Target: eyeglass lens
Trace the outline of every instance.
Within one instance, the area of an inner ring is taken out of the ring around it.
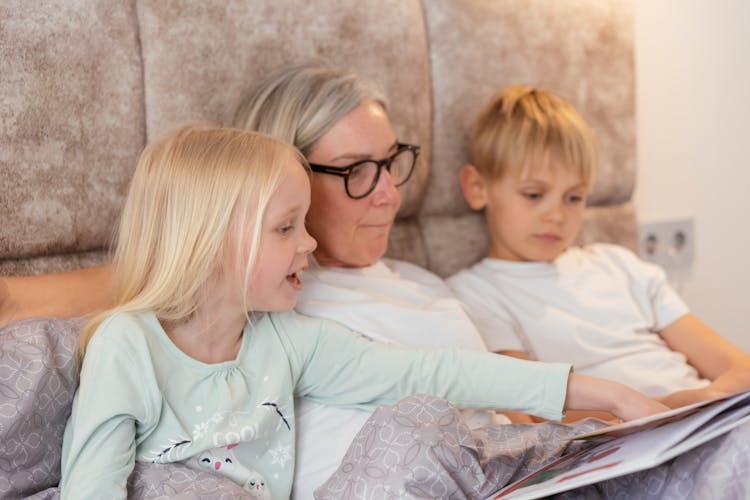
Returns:
[[[361,197],[367,195],[375,186],[380,168],[376,162],[372,161],[367,161],[358,165],[351,170],[348,177],[348,191],[351,197]],[[408,179],[415,162],[415,157],[414,152],[410,149],[404,149],[393,155],[390,165],[389,173],[394,185],[398,186],[404,183]]]

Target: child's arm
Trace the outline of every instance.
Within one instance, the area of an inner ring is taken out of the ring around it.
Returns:
[[[101,266],[60,273],[34,276],[12,276],[0,277],[0,327],[15,321],[32,317],[69,317],[82,316],[108,307],[112,301],[112,291],[110,282],[111,266]]]
[[[123,499],[127,497],[127,480],[135,465],[136,441],[136,421],[143,425],[147,422],[155,421],[160,408],[158,401],[148,389],[147,379],[149,371],[142,362],[132,356],[126,346],[107,339],[98,338],[99,330],[89,344],[81,373],[80,385],[75,397],[72,414],[67,426],[63,442],[61,492],[62,499],[94,498]]]
[[[443,397],[459,407],[507,409],[531,413],[547,418],[560,419],[563,409],[585,409],[609,411],[626,420],[664,411],[666,407],[619,383],[578,375],[570,375],[569,364],[532,362],[477,351],[408,349],[365,340],[334,323],[320,322],[324,330],[320,336],[311,335],[308,327],[304,336],[297,336],[289,348],[301,355],[298,360],[301,376],[297,387],[298,395],[310,397],[329,404],[362,404],[369,405],[390,404],[408,395],[423,393]],[[296,349],[307,343],[315,343],[304,347],[305,355]]]
[[[127,499],[127,480],[135,465],[135,425],[132,419],[121,418],[107,422],[103,422],[96,431],[86,436],[89,442],[81,445],[79,436],[72,438],[79,442],[74,444],[67,461],[63,455],[62,478],[60,484],[61,499],[98,498],[110,500]],[[64,445],[64,452],[69,450]]]
[[[535,423],[544,422],[545,420],[535,416],[517,411],[510,411],[506,410],[501,412],[513,423]],[[518,359],[532,360],[525,351],[496,351],[497,354],[514,357]],[[563,420],[567,422],[570,411],[567,411]]]
[[[726,395],[745,389],[750,388],[750,356],[725,339],[691,314],[687,314],[658,332],[670,348],[685,355],[688,362],[704,377],[713,381],[709,386],[699,389],[679,391],[662,398],[662,402],[671,407],[675,407]]]

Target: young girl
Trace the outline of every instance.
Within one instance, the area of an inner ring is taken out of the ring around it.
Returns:
[[[366,341],[335,323],[291,314],[308,256],[316,244],[305,229],[304,220],[310,201],[310,187],[304,159],[292,148],[265,135],[195,124],[183,127],[147,147],[136,169],[123,213],[115,257],[116,306],[92,321],[81,336],[82,367],[80,384],[64,439],[61,489],[63,498],[126,498],[126,482],[135,462],[178,463],[228,477],[257,498],[289,498],[293,473],[295,427],[293,397],[299,395],[330,403],[374,406],[418,392],[434,394],[466,407],[506,407],[559,419],[564,406],[607,409],[627,419],[663,410],[662,406],[621,385],[569,374],[569,365],[534,363],[477,352],[408,350]]]

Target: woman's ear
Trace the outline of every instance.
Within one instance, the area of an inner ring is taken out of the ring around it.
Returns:
[[[483,178],[475,166],[471,164],[465,164],[460,170],[459,177],[462,190],[465,198],[469,206],[474,210],[482,210],[487,205],[487,187]]]

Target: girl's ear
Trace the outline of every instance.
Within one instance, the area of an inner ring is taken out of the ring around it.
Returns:
[[[460,169],[459,176],[460,182],[464,196],[469,206],[474,210],[482,210],[487,205],[487,187],[485,181],[475,166],[471,164],[466,164]]]

